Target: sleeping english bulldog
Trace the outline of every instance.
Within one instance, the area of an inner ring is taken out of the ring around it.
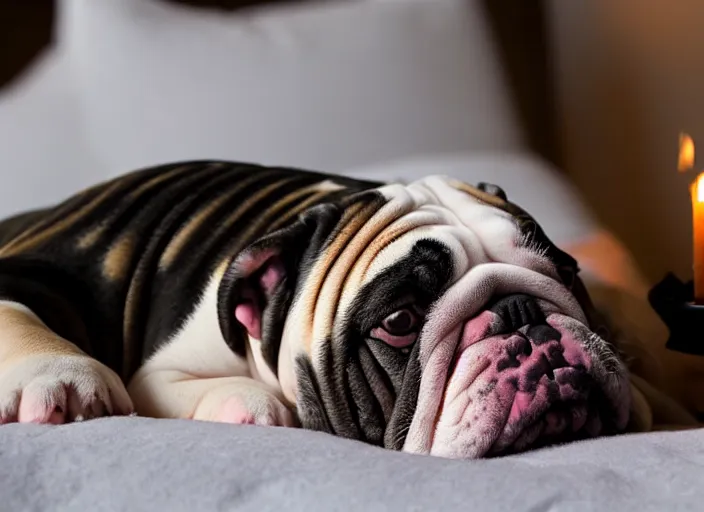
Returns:
[[[217,161],[175,163],[141,170],[93,187],[51,208],[25,213],[0,223],[0,422],[60,423],[125,414],[276,426],[299,426],[402,451],[456,458],[474,458],[513,453],[536,447],[626,431],[631,415],[630,379],[616,347],[602,333],[574,259],[551,243],[534,219],[509,200],[500,188],[482,183],[476,187],[436,175],[406,185],[373,183],[294,169]]]

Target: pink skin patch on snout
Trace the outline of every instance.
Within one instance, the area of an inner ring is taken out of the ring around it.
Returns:
[[[599,410],[595,396],[601,392],[603,375],[594,366],[594,352],[587,335],[588,330],[570,329],[559,320],[563,315],[549,315],[547,324],[538,327],[530,326],[518,332],[501,333],[502,323],[496,312],[486,311],[466,323],[453,362],[435,429],[431,451],[435,455],[454,457],[474,457],[520,451],[541,441],[565,440],[599,435],[603,429],[603,410]]]

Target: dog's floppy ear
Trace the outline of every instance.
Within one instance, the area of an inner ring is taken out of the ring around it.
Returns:
[[[484,182],[480,182],[477,186],[473,186],[458,180],[452,179],[449,184],[454,188],[469,195],[480,202],[504,209],[507,202],[507,197],[505,191],[500,187],[496,185]]]
[[[295,242],[297,237],[285,236],[293,230],[288,230],[275,239],[268,239],[263,243],[259,243],[248,249],[239,257],[232,268],[238,276],[232,290],[231,298],[234,306],[232,313],[236,319],[245,329],[250,337],[262,340],[262,318],[264,309],[268,307],[277,292],[284,286],[295,270],[294,262],[289,257],[288,266],[284,261],[282,254],[284,250],[285,242]],[[302,232],[299,236],[305,236]]]
[[[484,182],[480,182],[477,186],[478,189],[486,193],[498,198],[506,203],[508,201],[507,196],[505,192],[502,188],[497,185],[492,184]]]
[[[276,360],[284,322],[296,290],[296,285],[307,262],[311,264],[340,217],[340,208],[334,204],[324,204],[309,209],[290,225],[263,236],[241,251],[230,264],[221,282],[218,293],[218,311],[220,326],[227,342],[236,351],[242,353],[242,329],[250,337],[261,341],[265,359],[271,364]]]

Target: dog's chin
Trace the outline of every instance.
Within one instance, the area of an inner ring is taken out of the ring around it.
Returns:
[[[509,334],[494,334],[477,339],[477,333],[486,333],[493,314],[487,311],[466,324],[454,358],[434,428],[430,452],[434,455],[453,458],[476,458],[511,454],[544,446],[617,433],[624,430],[628,421],[630,398],[626,370],[607,344],[577,320],[558,314],[550,314],[542,325],[529,325]]]

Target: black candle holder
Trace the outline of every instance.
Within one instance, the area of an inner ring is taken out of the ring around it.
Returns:
[[[685,283],[669,272],[663,279],[651,289],[648,295],[648,299],[651,306],[667,326],[670,332],[670,336],[666,344],[667,349],[693,355],[704,356],[704,343],[701,338],[704,333],[704,305],[694,304],[694,289],[692,280]]]

